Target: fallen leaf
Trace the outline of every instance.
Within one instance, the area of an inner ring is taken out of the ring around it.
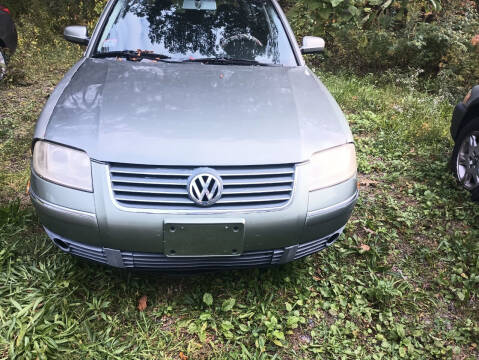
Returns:
[[[182,352],[179,353],[180,360],[186,360],[189,358]]]
[[[366,252],[370,250],[370,246],[369,246],[365,244],[361,244],[359,247],[362,251]]]
[[[138,310],[140,311],[144,311],[147,307],[147,296],[145,295],[139,299],[138,306]]]
[[[359,180],[359,185],[368,187],[369,186],[373,186],[379,183],[378,182],[378,181],[373,180],[365,178],[363,178]]]
[[[423,124],[421,126],[422,129],[425,130],[429,130],[431,126],[429,123],[425,122],[423,122]]]

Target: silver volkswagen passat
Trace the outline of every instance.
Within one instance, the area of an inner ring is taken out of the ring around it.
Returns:
[[[64,36],[67,40],[87,46],[84,55],[65,76],[49,99],[38,121],[34,135],[30,195],[47,234],[62,251],[116,267],[182,271],[259,266],[287,263],[326,248],[339,238],[357,200],[357,166],[352,134],[340,109],[323,84],[305,64],[302,54],[322,51],[325,43],[321,38],[305,37],[300,48],[276,0],[110,0],[90,38],[85,27],[73,26],[65,28]]]

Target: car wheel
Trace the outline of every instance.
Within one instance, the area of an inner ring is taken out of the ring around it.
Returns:
[[[7,69],[7,58],[5,53],[1,48],[0,50],[0,80],[1,80],[5,77]]]
[[[475,118],[466,125],[460,132],[455,144],[452,160],[452,165],[457,178],[464,188],[472,192],[479,188],[479,118]]]

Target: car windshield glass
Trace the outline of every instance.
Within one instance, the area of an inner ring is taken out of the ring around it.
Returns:
[[[163,0],[118,0],[111,12],[96,49],[96,55],[112,52],[140,50],[164,55],[174,60],[193,60],[201,58],[221,58],[251,60],[265,64],[279,64],[287,66],[296,66],[296,61],[290,43],[279,17],[270,1],[264,0],[180,0],[173,1]]]

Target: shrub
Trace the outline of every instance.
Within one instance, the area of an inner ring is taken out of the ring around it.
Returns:
[[[3,0],[2,3],[10,9],[16,21],[22,29],[31,30],[27,35],[29,37],[33,35],[35,40],[40,44],[45,44],[51,42],[53,38],[62,33],[65,26],[75,24],[88,25],[91,30],[106,3],[106,0],[83,0],[77,1],[61,0],[50,1],[40,0]],[[26,35],[20,32],[20,36]]]
[[[325,55],[325,66],[330,69],[344,68],[357,72],[383,72],[390,69],[398,69],[420,73],[425,84],[434,84],[432,88],[445,94],[451,99],[463,95],[470,87],[479,81],[479,17],[476,4],[471,1],[456,0],[439,2],[440,1],[368,0],[303,0],[296,3],[288,13],[298,34],[312,33],[325,37],[328,43],[328,50]]]

